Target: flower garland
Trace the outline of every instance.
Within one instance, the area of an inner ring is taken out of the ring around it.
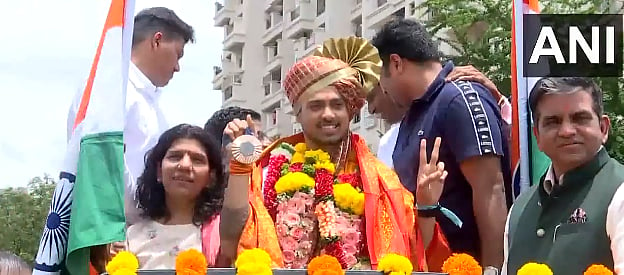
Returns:
[[[396,254],[388,254],[383,256],[379,262],[376,270],[383,272],[384,274],[403,275],[407,275],[411,274],[413,270],[413,266],[408,258],[404,256]]]
[[[179,253],[176,257],[175,262],[175,267],[176,275],[206,275],[207,271],[207,262],[205,257],[202,252],[195,249],[189,249]]]
[[[269,254],[265,251],[258,248],[243,251],[237,258],[235,262],[235,266],[237,271],[236,275],[272,275],[273,273],[271,268],[272,262]]]
[[[364,250],[362,217],[364,210],[364,195],[361,188],[361,181],[357,172],[352,174],[341,174],[334,178],[335,168],[328,153],[321,150],[308,150],[304,142],[294,146],[282,142],[271,153],[264,185],[264,203],[274,220],[286,268],[304,268],[315,248],[317,236],[312,234],[313,226],[318,220],[320,241],[323,253],[335,257],[344,269],[351,268],[358,264],[358,257]]]
[[[553,275],[553,273],[549,267],[547,266],[549,265],[543,264],[530,262],[525,264],[518,270],[517,275]]]
[[[613,275],[614,273],[606,267],[602,265],[598,265],[594,264],[587,268],[587,270],[582,274],[585,275]]]
[[[107,263],[106,268],[106,272],[111,275],[135,275],[139,267],[139,262],[135,255],[127,251],[121,251],[114,256],[111,261]]]
[[[476,260],[471,256],[467,254],[463,253],[453,253],[443,264],[442,271],[451,275],[482,275],[482,268]]]

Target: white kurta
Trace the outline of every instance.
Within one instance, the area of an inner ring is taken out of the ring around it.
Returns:
[[[137,179],[142,173],[144,169],[144,161],[145,155],[157,142],[161,134],[169,128],[158,102],[161,90],[152,84],[150,80],[132,63],[130,63],[126,100],[126,111],[124,131],[125,155],[125,204],[126,220],[129,225],[136,223],[140,219],[135,196],[136,191]],[[67,127],[68,139],[71,137],[75,116],[78,111],[82,94],[82,90],[75,96],[68,115]]]
[[[379,142],[378,150],[377,154],[377,158],[389,167],[393,169],[393,161],[392,157],[393,153],[396,143],[400,126],[400,123],[394,123],[391,127],[381,138]]]

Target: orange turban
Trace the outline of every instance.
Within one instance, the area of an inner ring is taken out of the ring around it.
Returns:
[[[316,49],[312,56],[306,57],[294,64],[285,76],[284,89],[289,100],[294,107],[303,95],[311,94],[329,86],[335,86],[346,101],[350,113],[354,114],[360,110],[364,104],[366,96],[378,82],[382,62],[375,47],[366,40],[359,37],[350,37],[346,38],[329,39]]]

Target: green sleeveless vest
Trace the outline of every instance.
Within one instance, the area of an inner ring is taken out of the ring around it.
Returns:
[[[601,264],[613,270],[613,259],[610,247],[610,241],[605,229],[607,209],[615,192],[624,181],[624,167],[609,156],[604,147],[598,153],[594,159],[588,163],[565,174],[563,178],[563,185],[548,195],[543,187],[544,177],[542,177],[539,184],[533,186],[515,202],[509,218],[508,243],[508,275],[516,274],[518,269],[528,262],[546,263],[552,270],[555,275],[569,275],[582,274],[586,268],[593,264]],[[578,208],[586,212],[586,221],[582,223],[572,223],[567,221]]]

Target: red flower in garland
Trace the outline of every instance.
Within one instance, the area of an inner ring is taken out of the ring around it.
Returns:
[[[328,172],[328,171],[324,169],[320,169],[315,171],[315,180],[316,184],[315,189],[315,197],[317,201],[321,201],[332,196],[333,194],[333,175]]]
[[[289,171],[292,172],[302,172],[303,170],[303,163],[294,163],[289,166]]]
[[[352,185],[353,187],[357,188],[361,188],[361,182],[359,173],[351,173],[347,174],[341,174],[337,176],[338,181],[341,183],[348,183]]]
[[[264,203],[269,213],[274,219],[277,211],[277,194],[275,190],[275,184],[281,175],[281,168],[284,163],[288,161],[285,155],[274,155],[270,157],[267,172],[264,189]]]
[[[348,267],[346,261],[346,256],[343,247],[342,242],[338,241],[337,242],[333,242],[328,244],[325,248],[325,253],[328,255],[335,257],[340,263],[343,269],[345,269]]]

